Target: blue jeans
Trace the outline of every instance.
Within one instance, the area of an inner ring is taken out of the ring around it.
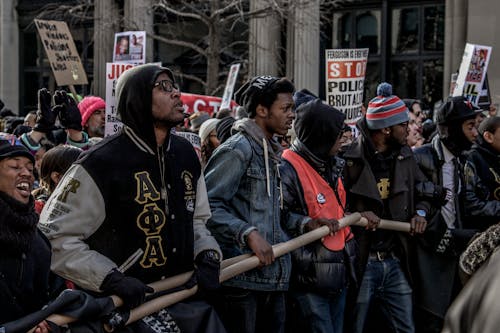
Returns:
[[[412,291],[400,266],[400,261],[396,258],[387,258],[381,261],[369,258],[356,302],[353,324],[353,332],[358,333],[362,333],[372,301],[377,298],[382,307],[382,312],[384,313],[390,327],[396,332],[414,332],[414,323],[412,313]]]
[[[314,293],[304,292],[293,292],[291,295],[297,303],[301,318],[299,319],[306,324],[307,328],[306,332],[317,333],[343,333],[343,327],[344,312],[347,292],[345,288],[343,291],[338,294],[326,296]]]
[[[257,333],[261,332],[278,333],[284,333],[286,309],[285,304],[285,293],[274,291],[258,291],[227,287],[222,287],[221,292],[222,296],[222,301],[217,306],[217,310],[228,333]]]

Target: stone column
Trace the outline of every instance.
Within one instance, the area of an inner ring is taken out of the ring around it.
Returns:
[[[456,72],[459,69],[463,54],[466,41],[467,27],[467,23],[468,19],[467,14],[467,0],[446,0],[445,9],[445,48],[444,56],[445,62],[443,84],[443,98],[445,98],[449,95],[449,91],[451,74]]]
[[[146,45],[146,62],[153,62],[153,52],[154,48],[153,41],[151,37],[153,33],[154,11],[152,7],[154,1],[150,0],[135,1],[133,0],[125,0],[124,5],[124,27],[125,31],[146,31],[147,36]]]
[[[498,0],[474,0],[468,8],[467,13],[468,17],[467,34],[467,41],[482,45],[493,46],[488,68],[488,78],[491,97],[493,103],[499,103],[500,101],[500,41],[500,21],[498,18]]]
[[[291,37],[288,43],[287,50],[288,57],[287,62],[287,76],[293,80],[297,89],[306,88],[318,96],[319,91],[320,49],[320,5],[319,0],[296,0],[291,10],[288,22],[288,32]]]
[[[16,8],[17,1],[0,1],[0,97],[8,108],[12,109],[15,113],[19,114],[19,60],[20,56],[19,51],[19,32]]]
[[[279,52],[281,36],[281,25],[280,20],[276,13],[270,11],[266,14],[250,19],[249,26],[249,63],[248,74],[250,78],[257,75],[278,75],[279,71],[280,56]],[[253,11],[269,6],[269,2],[265,0],[250,0],[250,10]]]
[[[120,31],[120,18],[119,9],[116,0],[101,0],[95,2],[94,13],[94,74],[92,94],[105,98],[106,86],[105,78],[107,62],[112,62],[114,39],[114,33]]]

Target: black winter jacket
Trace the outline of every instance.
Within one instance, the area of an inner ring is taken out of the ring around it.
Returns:
[[[464,228],[464,194],[465,192],[463,172],[464,159],[462,156],[458,158],[458,168],[455,175],[460,181],[461,187],[460,194],[454,197],[457,217],[456,228],[448,230],[447,224],[443,219],[440,213],[440,207],[445,203],[441,200],[434,200],[431,208],[431,212],[428,216],[428,224],[424,238],[424,245],[440,253],[455,256],[461,253],[472,236],[475,234],[476,230],[468,230]],[[430,143],[416,149],[414,152],[419,168],[430,181],[440,187],[443,186],[442,172],[442,167],[444,163],[444,155],[440,140],[437,135]]]
[[[291,288],[296,290],[309,291],[325,294],[338,292],[347,287],[348,283],[355,281],[354,266],[357,248],[354,238],[347,242],[343,251],[329,251],[320,240],[292,252],[292,265]],[[283,160],[280,166],[280,172],[283,189],[283,203],[284,209],[283,218],[287,219],[288,230],[292,237],[300,234],[303,224],[309,220],[307,206],[304,199],[303,189],[295,169],[288,161]],[[335,163],[332,167],[325,168],[325,172],[319,172],[322,177],[336,190],[344,161],[340,159],[334,159]],[[292,147],[292,150],[308,160],[306,157]]]
[[[491,146],[479,137],[477,144],[474,144],[471,150],[467,155],[467,159],[464,170],[465,182],[465,208],[467,219],[467,226],[471,228],[476,228],[483,231],[493,224],[500,222],[500,155],[491,148]]]
[[[38,215],[34,210],[33,198],[26,204],[16,200],[4,192],[0,192],[0,324],[15,320],[28,314],[41,309],[49,300],[50,283],[52,275],[50,274],[51,250],[49,242],[37,228]]]
[[[415,293],[415,302],[416,306],[439,317],[443,318],[448,308],[459,289],[460,284],[457,273],[458,256],[476,230],[463,229],[463,201],[461,197],[455,196],[455,205],[457,213],[457,227],[450,230],[441,214],[441,207],[445,202],[436,198],[432,203],[431,211],[428,215],[428,223],[424,236],[418,239],[416,250],[417,254],[414,269],[414,276],[416,276]],[[420,168],[429,180],[437,186],[442,186],[443,182],[441,169],[444,163],[444,155],[439,137],[435,136],[431,143],[415,149],[415,157]],[[462,165],[459,161],[455,176],[462,177]],[[463,177],[460,184],[464,184]]]
[[[370,160],[375,152],[367,130],[364,118],[358,122],[360,134],[343,156],[347,163],[344,169],[345,186],[347,194],[348,211],[352,212],[373,211],[377,216],[382,216],[384,209],[384,203],[380,196],[375,177],[370,166]],[[425,179],[417,165],[411,149],[407,146],[402,146],[399,151],[394,161],[391,183],[390,195],[387,200],[388,210],[392,219],[400,221],[409,222],[415,214],[416,210],[421,209],[429,212],[430,204],[418,195],[417,187],[421,186]],[[360,248],[360,257],[357,268],[358,279],[362,277],[367,262],[373,236],[373,232],[360,227],[352,227]],[[398,243],[395,251],[402,263],[402,267],[411,282],[411,278],[408,259],[412,250],[407,235],[397,232]]]
[[[19,253],[13,252],[3,249],[0,258],[0,323],[4,323],[18,319],[30,313],[40,310],[49,300],[50,285],[49,287],[50,263],[51,251],[49,242],[41,232],[37,231],[32,243],[31,248],[28,252]]]

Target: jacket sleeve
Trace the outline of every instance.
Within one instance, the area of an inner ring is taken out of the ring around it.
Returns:
[[[212,215],[208,223],[210,229],[217,239],[229,243],[237,243],[242,248],[246,246],[245,237],[250,232],[257,229],[238,216],[229,204],[237,192],[242,178],[246,172],[247,168],[247,163],[244,152],[232,146],[219,147],[207,164],[205,171],[205,178]],[[251,152],[248,152],[247,156],[251,156]]]
[[[465,211],[467,216],[481,216],[496,217],[500,216],[500,201],[494,200],[487,200],[488,194],[488,188],[482,181],[478,175],[475,166],[471,161],[467,161],[464,168],[465,184]]]
[[[193,220],[194,238],[194,256],[196,256],[203,251],[208,250],[216,250],[222,259],[222,253],[218,244],[207,228],[206,224],[211,215],[208,199],[205,181],[202,174],[198,180],[196,198],[196,203]]]
[[[59,275],[74,282],[81,287],[94,291],[98,291],[106,275],[117,266],[113,261],[99,253],[90,249],[85,240],[93,234],[103,223],[105,216],[104,200],[95,182],[81,165],[75,164],[68,171],[50,197],[41,213],[39,227],[51,242],[52,250],[52,258],[51,269]]]
[[[415,177],[415,195],[416,199],[415,210],[423,210],[427,212],[428,215],[431,211],[431,205],[430,201],[438,198],[433,198],[433,196],[437,196],[436,191],[442,191],[442,189],[438,189],[429,182],[417,164],[416,159],[413,159],[413,165]]]
[[[293,167],[286,160],[282,160],[281,164],[279,168],[281,180],[283,204],[282,207],[282,223],[283,227],[291,237],[295,237],[303,233],[303,226],[312,219],[306,215],[307,211],[303,200],[303,193],[298,191],[302,191],[298,182],[298,177]]]

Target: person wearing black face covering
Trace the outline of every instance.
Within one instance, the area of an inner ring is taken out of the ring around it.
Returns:
[[[440,332],[443,324],[443,319],[449,306],[461,287],[457,271],[458,257],[477,230],[464,228],[464,204],[465,186],[463,170],[465,161],[464,152],[470,149],[478,134],[475,124],[475,120],[478,113],[467,99],[461,96],[456,96],[448,99],[436,113],[436,119],[438,134],[430,143],[414,150],[415,157],[420,168],[430,181],[449,190],[445,204],[435,202],[429,215],[429,224],[423,237],[417,244],[417,252],[416,305],[416,322],[420,327],[416,328],[423,332]],[[434,283],[428,284],[429,279]]]
[[[349,227],[338,229],[338,220],[344,216],[346,201],[346,195],[341,177],[344,161],[336,157],[340,147],[345,115],[336,109],[325,104],[319,99],[309,95],[304,98],[304,92],[300,91],[293,96],[302,101],[297,109],[294,127],[297,136],[290,148],[284,151],[280,171],[283,188],[283,219],[289,233],[294,237],[310,230],[312,226],[331,223],[335,225],[334,233],[321,240],[293,252],[290,297],[291,302],[298,310],[298,314],[290,317],[289,327],[301,332],[328,332],[339,333],[343,331],[344,308],[349,281],[355,280],[354,272],[351,268],[354,262],[356,249],[355,241]],[[371,223],[378,223],[379,219],[372,212],[363,212],[362,215],[368,218]]]

